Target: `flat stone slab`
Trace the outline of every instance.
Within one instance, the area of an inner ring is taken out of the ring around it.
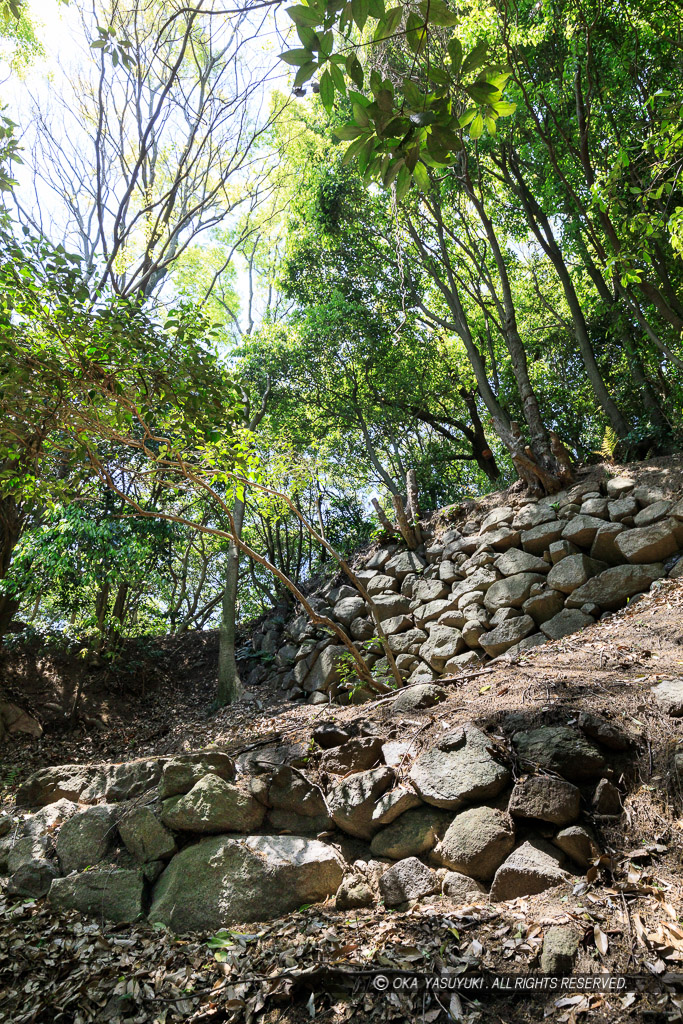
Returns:
[[[509,769],[495,760],[489,750],[490,743],[486,735],[474,726],[466,726],[446,735],[432,748],[422,753],[415,762],[410,772],[410,780],[424,801],[438,807],[457,809],[469,800],[481,800],[497,796],[506,786],[510,777]]]
[[[543,726],[533,730],[515,733],[513,743],[521,760],[559,774],[573,782],[586,782],[601,777],[605,765],[605,759],[601,751],[582,734],[570,727],[562,726]]]

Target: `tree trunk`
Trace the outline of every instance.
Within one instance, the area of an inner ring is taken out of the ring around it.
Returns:
[[[236,614],[239,567],[239,549],[232,540],[229,549],[225,588],[222,600],[222,616],[219,631],[219,647],[217,693],[217,704],[221,706],[233,703],[238,699],[242,691],[242,686],[238,675],[235,654]],[[244,516],[246,494],[241,499],[236,497],[233,516],[237,536],[241,538]]]
[[[11,496],[0,500],[0,590],[2,582],[8,574],[14,550],[21,536],[22,528],[22,518],[16,502]],[[20,599],[12,594],[0,592],[0,642],[8,630],[20,603]]]

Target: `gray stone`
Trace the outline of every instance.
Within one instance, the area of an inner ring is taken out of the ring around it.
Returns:
[[[333,722],[322,722],[313,731],[312,735],[315,742],[323,749],[329,749],[338,746],[347,741],[350,737],[350,733],[343,727]]]
[[[380,892],[386,907],[395,907],[407,902],[436,892],[438,888],[438,880],[436,874],[415,857],[410,857],[396,863],[381,876],[379,882]]]
[[[183,755],[173,758],[164,764],[159,787],[159,797],[162,801],[172,796],[186,794],[203,777],[208,774],[214,774],[227,781],[231,781],[235,775],[235,766],[233,760],[226,754],[218,752],[208,752],[198,755]]]
[[[426,683],[411,687],[399,693],[397,697],[391,702],[391,712],[411,712],[431,707],[444,700],[448,694],[443,688],[430,683]]]
[[[677,551],[681,543],[680,534],[681,527],[677,520],[669,518],[649,526],[638,529],[626,530],[617,537],[615,542],[617,547],[627,561],[632,564],[645,564],[661,562]]]
[[[370,840],[380,825],[373,818],[373,814],[378,798],[389,788],[396,774],[390,767],[383,766],[378,768],[352,775],[335,786],[328,795],[327,803],[334,822],[345,832],[360,839]]]
[[[442,581],[438,579],[423,579],[418,578],[412,589],[412,599],[423,604],[442,599],[449,593],[449,587]]]
[[[59,876],[59,872],[54,863],[45,859],[31,859],[23,863],[12,875],[7,886],[7,892],[12,895],[22,896],[36,899],[46,895],[54,879]]]
[[[532,776],[516,783],[512,792],[508,809],[513,816],[540,820],[563,826],[575,822],[580,812],[580,790],[567,781],[547,776]]]
[[[662,707],[663,711],[672,717],[683,717],[683,676],[663,680],[652,688],[651,691],[657,702]]]
[[[490,897],[493,902],[498,902],[536,894],[567,881],[570,876],[562,867],[562,854],[541,839],[535,839],[524,843],[510,854],[496,872],[490,891]]]
[[[604,756],[592,743],[576,730],[565,726],[543,726],[527,732],[517,732],[513,737],[513,742],[522,763],[535,765],[545,770],[554,772],[576,783],[588,782],[600,776],[605,766]]]
[[[549,546],[547,554],[549,555],[552,565],[555,565],[563,559],[571,555],[578,553],[578,548],[573,544],[566,540],[560,540],[553,543]]]
[[[11,838],[7,840],[6,867],[7,873],[13,875],[23,866],[34,861],[49,859],[53,852],[54,844],[51,836],[43,835],[27,835],[16,839]]]
[[[486,888],[473,878],[455,871],[446,871],[443,876],[441,885],[443,894],[458,903],[469,903],[477,901],[486,895]]]
[[[469,619],[464,625],[462,629],[462,635],[466,645],[470,648],[476,648],[480,647],[480,636],[487,631],[488,626],[483,624],[480,619]]]
[[[342,667],[346,654],[346,648],[340,645],[336,646],[332,645],[324,648],[320,653],[303,682],[303,688],[306,693],[321,692],[327,692],[333,685],[339,681],[342,675]]]
[[[16,794],[16,802],[19,807],[43,806],[64,798],[70,801],[77,801],[81,793],[89,783],[98,777],[100,770],[96,765],[62,765],[45,768],[33,773],[26,782],[19,787]]]
[[[373,608],[380,622],[401,615],[407,614],[410,610],[411,600],[407,597],[400,594],[382,593],[373,598]]]
[[[402,814],[392,823],[384,828],[373,837],[370,848],[374,856],[398,860],[412,856],[418,856],[431,850],[446,831],[452,816],[447,812],[423,805]]]
[[[143,912],[143,873],[136,869],[96,869],[53,880],[48,893],[48,901],[55,910],[74,910],[121,924],[131,923],[139,919]]]
[[[631,495],[614,501],[609,502],[609,514],[611,521],[619,523],[631,523],[638,511],[638,504],[633,496]]]
[[[483,882],[491,879],[500,865],[513,848],[515,839],[513,825],[509,816],[500,810],[485,806],[467,808],[455,816],[443,838],[434,851],[434,858],[438,863]]]
[[[390,558],[394,550],[394,546],[390,549],[384,548],[379,549],[367,560],[366,565],[367,569],[380,570]]]
[[[439,566],[439,577],[444,583],[451,584],[461,578],[461,574],[453,562],[447,560],[441,562]]]
[[[371,596],[385,592],[392,592],[396,590],[397,586],[397,581],[395,577],[385,574],[377,574],[367,581],[365,587],[367,591]]]
[[[604,524],[597,532],[590,550],[591,558],[613,565],[621,564],[624,560],[616,544],[616,539],[624,530],[623,524],[616,522]]]
[[[413,612],[414,619],[417,626],[422,629],[426,628],[428,623],[434,622],[451,609],[453,603],[452,599],[441,599],[427,604],[416,607]]]
[[[382,622],[382,629],[386,637],[405,632],[412,629],[413,625],[412,619],[405,615],[401,615],[387,619]]]
[[[512,524],[514,528],[526,531],[530,529],[548,522],[557,520],[556,514],[554,509],[548,505],[538,504],[528,504],[519,510],[514,519]]]
[[[15,832],[15,837],[38,837],[47,833],[53,834],[58,827],[81,810],[78,803],[62,798],[55,802],[44,806],[39,810],[21,820],[17,825]]]
[[[455,657],[449,660],[444,667],[443,674],[445,675],[462,673],[465,670],[480,667],[483,655],[479,652],[471,650]]]
[[[634,526],[637,528],[648,526],[667,517],[672,506],[671,500],[661,500],[653,503],[642,509],[634,518]]]
[[[6,835],[11,831],[12,827],[12,819],[10,815],[5,812],[0,812],[0,839]]]
[[[585,583],[589,579],[598,574],[608,567],[605,563],[595,560],[583,554],[576,554],[564,558],[553,567],[548,576],[548,584],[553,588],[565,594],[569,594]]]
[[[466,594],[478,592],[484,593],[501,578],[497,572],[498,571],[484,567],[477,570],[468,577],[455,585],[452,591],[452,596],[458,599]]]
[[[59,832],[56,848],[61,869],[64,874],[99,863],[115,849],[117,837],[117,819],[118,813],[115,807],[106,805],[97,805],[86,809],[70,817],[62,826]]]
[[[541,524],[526,531],[522,535],[522,545],[525,551],[537,555],[541,555],[549,548],[551,544],[561,539],[566,523],[555,519]]]
[[[374,905],[374,897],[372,889],[362,877],[356,874],[346,874],[343,879],[336,894],[335,903],[336,909],[343,910],[358,909]]]
[[[519,546],[521,538],[520,531],[506,527],[488,532],[481,538],[479,543],[487,545],[497,552],[502,552],[506,551],[510,548]]]
[[[667,500],[667,494],[660,488],[647,485],[640,485],[633,489],[633,496],[641,507],[645,507],[660,501]]]
[[[590,516],[606,520],[608,517],[608,501],[604,498],[599,497],[597,498],[590,498],[582,502],[581,513]]]
[[[163,923],[179,934],[194,931],[215,931],[233,923],[267,920],[292,912],[305,903],[318,902],[336,893],[344,875],[344,861],[333,848],[319,841],[293,836],[264,836],[238,838],[215,836],[188,847],[172,859],[156,884],[149,916],[150,923]]]
[[[538,573],[521,573],[500,580],[491,586],[486,593],[484,601],[486,607],[491,613],[502,607],[507,606],[520,608],[530,595],[531,588],[534,584],[545,582],[545,576]]]
[[[362,616],[367,611],[365,601],[358,594],[351,597],[345,597],[334,605],[333,613],[335,619],[345,625],[350,625],[353,620]]]
[[[596,813],[600,815],[613,816],[619,816],[622,812],[622,805],[621,794],[618,788],[607,779],[601,779],[596,788],[593,798],[592,805]]]
[[[556,640],[573,633],[593,623],[593,619],[578,609],[570,608],[565,608],[549,620],[541,624],[541,630],[549,639]]]
[[[388,638],[388,645],[394,655],[408,653],[415,654],[419,649],[428,639],[428,635],[425,631],[418,629],[411,629],[404,633],[397,635],[393,635]]]
[[[496,610],[490,617],[490,626],[493,628],[511,619],[519,617],[522,612],[518,609],[508,607],[504,607]]]
[[[593,578],[573,592],[567,599],[566,606],[579,608],[586,603],[594,603],[604,610],[615,610],[623,606],[629,598],[636,594],[649,589],[653,581],[666,575],[662,562],[652,565],[622,565],[611,567]]]
[[[544,974],[556,976],[568,975],[572,973],[578,951],[579,943],[583,934],[572,924],[551,926],[544,935],[541,956],[541,970]]]
[[[260,826],[265,815],[265,808],[250,794],[214,775],[207,774],[186,794],[163,802],[161,815],[163,823],[174,830],[207,833],[213,833],[233,831],[247,833]]]
[[[352,621],[349,628],[351,636],[354,640],[368,640],[375,634],[375,627],[372,621],[366,618],[358,617]]]
[[[531,616],[537,626],[551,619],[564,608],[564,596],[558,591],[549,587],[528,598],[521,607],[524,614]]]
[[[624,751],[633,745],[633,739],[615,724],[599,715],[588,712],[581,712],[578,719],[578,725],[588,737],[615,751]]]
[[[611,478],[606,482],[606,489],[608,497],[613,498],[620,498],[634,488],[636,482],[633,478],[624,475]]]
[[[481,646],[489,656],[495,657],[503,653],[534,631],[536,627],[533,619],[528,615],[522,615],[502,623],[493,630],[480,635],[479,641]]]
[[[451,627],[437,625],[432,630],[428,639],[420,648],[419,653],[421,658],[425,661],[436,671],[441,671],[450,659],[463,651],[465,644],[461,632]]]
[[[599,853],[593,836],[583,827],[576,825],[565,828],[557,833],[552,843],[574,861],[580,868],[588,869]]]
[[[679,579],[683,578],[683,557],[680,557],[669,571],[668,576],[671,579]]]
[[[411,781],[420,796],[428,803],[438,807],[457,809],[467,800],[485,799],[497,796],[507,785],[510,775],[509,770],[495,760],[489,751],[490,744],[486,735],[472,725],[445,735],[431,748],[419,755],[410,772]]]
[[[499,506],[488,513],[482,521],[480,527],[480,534],[500,528],[501,526],[511,524],[515,516],[515,512],[513,508],[509,506]]]
[[[393,556],[383,567],[385,573],[395,577],[401,582],[409,573],[421,573],[427,563],[418,555],[414,552],[410,551],[404,551]]]
[[[128,851],[139,861],[143,863],[159,860],[165,860],[171,857],[177,849],[173,836],[158,820],[149,807],[137,806],[126,812],[119,821],[118,827],[121,838]]]
[[[283,766],[275,771],[268,792],[268,802],[272,809],[269,813],[269,820],[276,828],[292,830],[296,834],[316,834],[331,827],[331,819],[322,790],[299,771],[289,766]]]
[[[576,515],[565,527],[562,534],[562,538],[567,540],[581,548],[590,548],[599,529],[604,525],[604,521],[596,517],[584,515]]]
[[[383,762],[382,739],[378,737],[358,737],[349,740],[340,746],[324,752],[320,759],[320,769],[333,774],[346,774],[368,770]]]
[[[382,795],[377,802],[372,814],[372,823],[378,826],[388,825],[405,812],[421,805],[422,801],[414,791],[402,787],[398,787]]]

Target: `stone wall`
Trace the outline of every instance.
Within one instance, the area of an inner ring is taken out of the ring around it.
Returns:
[[[657,578],[683,576],[683,499],[626,477],[604,478],[598,491],[594,482],[578,484],[566,492],[533,502],[519,497],[479,518],[475,513],[463,526],[432,537],[413,553],[393,543],[377,550],[356,572],[375,606],[402,677],[408,684],[461,673],[506,652],[511,655],[580,630],[646,592]],[[253,640],[256,650],[274,655],[274,668],[256,667],[246,682],[250,686],[274,670],[291,699],[323,704],[331,699],[360,701],[373,695],[344,669],[344,648],[335,637],[315,628],[300,614],[281,629],[267,622]],[[338,622],[354,640],[378,678],[388,682],[388,666],[376,638],[368,604],[351,584],[328,586],[310,599],[316,610]]]

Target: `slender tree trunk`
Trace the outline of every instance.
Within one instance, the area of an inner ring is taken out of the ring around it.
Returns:
[[[0,588],[9,571],[13,553],[22,533],[22,518],[19,507],[13,497],[8,497],[0,500]],[[0,593],[0,642],[8,630],[14,616],[19,607],[20,599],[12,594]]]
[[[222,616],[219,631],[219,646],[217,696],[217,703],[221,706],[233,703],[238,699],[242,691],[242,686],[238,674],[235,653],[236,618],[238,581],[239,573],[239,549],[232,540],[229,547],[225,589],[222,600]],[[236,534],[241,538],[244,519],[246,494],[241,499],[236,497],[233,516]]]

